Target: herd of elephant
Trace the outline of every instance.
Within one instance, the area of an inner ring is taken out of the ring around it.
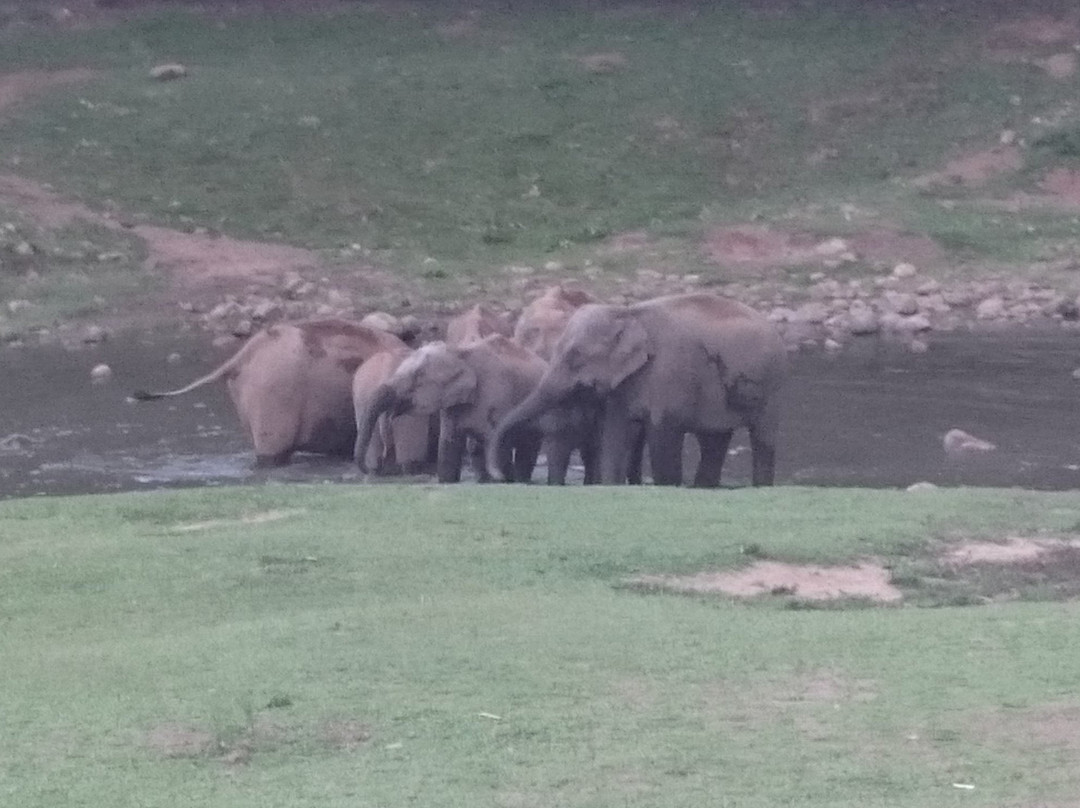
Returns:
[[[687,434],[695,435],[701,451],[693,485],[717,487],[734,430],[747,428],[751,445],[753,485],[773,484],[780,395],[787,371],[786,350],[776,329],[759,312],[735,300],[705,293],[666,296],[631,305],[602,304],[584,292],[555,285],[524,308],[514,327],[479,304],[448,322],[446,340],[413,348],[391,333],[337,318],[274,324],[253,336],[236,354],[207,375],[175,391],[133,394],[139,401],[175,396],[223,379],[261,465],[282,465],[297,451],[353,457],[365,472],[378,475],[436,473],[439,482],[459,482],[467,457],[480,481],[530,482],[540,452],[547,454],[548,484],[564,484],[572,455],[577,450],[585,469],[585,483],[641,483],[643,457],[647,448],[653,483],[673,486],[683,483],[683,443]]]

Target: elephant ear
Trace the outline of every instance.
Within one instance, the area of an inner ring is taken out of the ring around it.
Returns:
[[[627,312],[619,318],[615,341],[609,358],[611,372],[611,389],[615,389],[634,373],[646,364],[653,352],[650,338],[646,330],[631,313]]]
[[[474,400],[478,384],[477,374],[469,364],[456,356],[450,372],[442,385],[442,399],[441,408],[470,403]]]

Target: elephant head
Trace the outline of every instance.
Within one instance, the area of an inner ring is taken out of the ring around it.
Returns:
[[[456,350],[440,341],[423,346],[404,359],[388,380],[377,388],[368,409],[358,420],[358,435],[355,453],[359,459],[364,457],[379,417],[388,412],[393,415],[416,414],[432,415],[444,409],[469,403],[477,393],[478,381],[475,371],[464,361]]]
[[[581,406],[593,410],[608,396],[647,364],[653,354],[652,341],[648,333],[631,310],[622,306],[590,304],[582,307],[571,317],[555,347],[551,364],[536,389],[500,422],[493,444],[495,449],[533,421],[554,408]]]

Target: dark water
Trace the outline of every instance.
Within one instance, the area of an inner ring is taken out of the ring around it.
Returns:
[[[864,340],[835,359],[819,353],[795,354],[779,456],[779,482],[823,485],[904,486],[924,480],[943,485],[981,485],[1060,489],[1080,487],[1080,385],[1070,374],[1080,363],[1080,336],[1062,330],[985,334],[947,334],[934,337],[929,352],[918,356],[884,340]],[[257,471],[251,468],[251,454],[222,384],[210,386],[180,399],[136,404],[125,401],[132,389],[179,386],[213,368],[228,354],[212,348],[204,335],[122,337],[74,353],[54,346],[0,349],[0,436],[26,436],[0,444],[0,497],[111,491],[176,486],[237,484],[268,480],[360,482],[350,463],[302,455],[286,469]],[[941,436],[957,427],[998,445],[997,451],[960,457],[946,456]],[[725,483],[744,484],[749,476],[749,454],[740,435],[725,473]],[[105,384],[91,384],[90,369],[102,361],[112,366],[115,375]],[[165,362],[174,350],[181,355],[180,363]]]

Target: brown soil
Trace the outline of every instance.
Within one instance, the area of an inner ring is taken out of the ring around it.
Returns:
[[[144,742],[146,746],[166,757],[196,757],[210,752],[214,748],[215,738],[211,733],[197,727],[176,723],[163,723],[149,730],[145,735]]]
[[[68,70],[54,71],[33,70],[7,74],[0,76],[0,112],[33,94],[58,86],[86,81],[94,77],[95,71],[84,68],[77,68]]]
[[[1018,171],[1024,166],[1021,151],[1017,147],[1003,145],[962,155],[948,162],[941,170],[917,178],[912,182],[916,187],[927,188],[938,186],[955,186],[978,187],[1001,175]]]
[[[321,727],[320,736],[324,743],[333,748],[346,751],[352,751],[368,742],[372,736],[370,726],[353,719],[333,719],[325,722]]]
[[[807,600],[822,600],[844,598],[859,598],[885,602],[899,601],[903,594],[889,582],[889,571],[874,562],[865,562],[852,566],[836,566],[798,565],[772,561],[760,561],[746,568],[730,572],[706,572],[683,576],[665,575],[645,575],[632,579],[633,584],[687,593],[718,593],[743,597],[753,597],[772,594],[790,595]]]
[[[1080,540],[1067,540],[1051,538],[1010,537],[1003,542],[966,542],[949,550],[940,557],[946,563],[961,566],[975,564],[1016,564],[1031,561],[1054,552],[1072,548],[1080,548]]]

